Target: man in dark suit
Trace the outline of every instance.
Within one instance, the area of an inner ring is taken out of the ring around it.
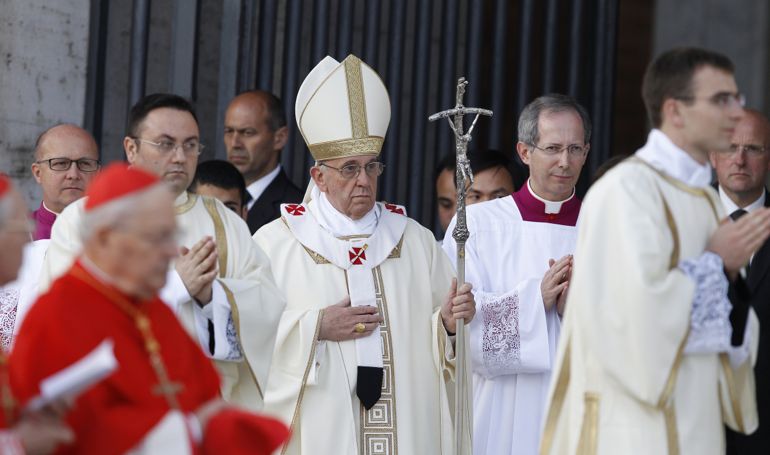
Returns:
[[[764,184],[770,169],[770,121],[759,112],[747,109],[744,116],[736,126],[733,135],[731,147],[726,151],[710,153],[710,160],[717,174],[719,196],[728,214],[734,219],[762,206],[770,206],[770,198]],[[767,241],[753,256],[747,268],[746,282],[751,296],[751,304],[760,321],[759,349],[755,370],[757,405],[759,417],[759,429],[751,435],[743,435],[727,430],[727,454],[766,454],[770,443],[770,241]]]
[[[304,193],[290,180],[279,164],[281,151],[287,142],[288,134],[284,110],[281,100],[269,92],[257,90],[242,93],[234,98],[229,105],[225,115],[224,126],[224,142],[227,152],[228,161],[235,165],[244,177],[247,187],[248,208],[247,223],[252,234],[263,225],[279,217],[280,204],[287,202],[301,202]]]

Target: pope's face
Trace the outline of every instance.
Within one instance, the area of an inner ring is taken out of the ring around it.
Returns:
[[[0,223],[0,245],[2,245],[3,252],[0,256],[0,285],[3,285],[16,279],[22,261],[24,245],[30,241],[30,223],[25,205],[19,193],[12,189],[11,192],[5,196],[1,203],[5,205],[11,210],[7,213],[8,218]]]
[[[156,294],[165,284],[170,261],[177,255],[176,224],[173,205],[175,196],[169,191],[155,191],[152,197],[141,198],[131,216],[109,231],[106,238],[109,243],[102,245],[110,253],[117,268],[112,274],[114,279],[120,284],[122,289],[134,296],[142,298],[149,298]]]
[[[743,117],[735,128],[730,147],[724,150],[711,152],[710,157],[711,163],[716,171],[719,184],[728,194],[733,195],[746,196],[752,199],[756,199],[764,189],[765,180],[770,168],[770,133],[767,129],[766,123],[753,112]]]
[[[362,156],[327,160],[311,169],[311,176],[321,192],[325,193],[332,206],[341,213],[354,220],[360,219],[373,208],[375,201],[378,176],[367,173],[364,168],[369,163],[377,161],[377,157],[373,155]],[[357,176],[349,179],[345,178],[339,170],[346,166],[355,166],[356,164],[361,167]]]
[[[521,141],[517,145],[517,150],[523,162],[529,166],[530,176],[530,184],[534,192],[542,198],[552,201],[561,201],[567,199],[572,194],[587,156],[589,145],[584,142],[585,137],[582,121],[578,113],[572,110],[564,111],[544,111],[540,113],[538,124],[539,139],[538,144],[525,144]],[[572,145],[584,147],[584,154],[571,154],[566,148]],[[560,153],[550,154],[546,150],[550,148],[562,149]]]
[[[152,110],[140,125],[138,129],[137,139],[128,137],[124,138],[124,147],[129,163],[140,167],[159,176],[163,180],[168,183],[177,195],[185,191],[194,177],[198,159],[198,150],[191,152],[185,152],[182,144],[195,142],[199,141],[199,131],[197,123],[192,115],[186,111],[165,107]],[[157,143],[174,142],[177,146],[172,152],[164,152],[159,147],[147,142]]]

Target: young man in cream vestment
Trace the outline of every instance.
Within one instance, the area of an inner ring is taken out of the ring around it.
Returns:
[[[175,192],[176,221],[180,229],[178,242],[182,246],[180,256],[175,259],[160,297],[172,307],[189,333],[214,360],[222,377],[222,394],[225,399],[254,411],[261,409],[278,319],[284,307],[284,302],[274,283],[267,258],[253,242],[245,222],[217,200],[185,192],[192,180],[201,148],[197,120],[189,102],[175,95],[155,94],[144,97],[131,110],[127,135],[123,142],[129,163],[161,177]],[[43,267],[40,289],[43,293],[52,281],[67,270],[82,249],[79,233],[85,200],[81,199],[67,207],[57,219],[52,231],[51,242]]]
[[[724,454],[723,422],[737,431],[752,432],[757,426],[752,366],[759,334],[755,316],[747,306],[746,289],[739,272],[770,231],[770,212],[763,210],[734,223],[721,223],[724,217],[717,195],[709,185],[711,174],[707,152],[729,147],[732,130],[744,112],[734,79],[732,63],[726,57],[702,49],[684,48],[666,52],[650,64],[644,79],[643,96],[653,128],[644,147],[601,178],[589,192],[583,204],[574,265],[541,446],[543,454]]]
[[[453,454],[453,391],[455,367],[454,344],[455,317],[471,320],[475,311],[469,284],[455,292],[451,265],[429,231],[405,216],[404,207],[375,202],[377,178],[384,169],[377,159],[391,115],[387,90],[377,74],[352,54],[340,63],[327,56],[309,73],[298,93],[295,111],[299,128],[316,162],[306,203],[282,205],[281,218],[262,227],[253,237],[270,259],[277,285],[284,292],[288,306],[281,317],[265,400],[265,412],[277,415],[291,425],[292,437],[282,453],[325,455],[391,454]],[[470,454],[470,407],[467,411],[463,454]]]

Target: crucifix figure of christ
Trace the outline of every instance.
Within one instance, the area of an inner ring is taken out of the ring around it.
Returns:
[[[472,138],[471,134],[480,115],[492,116],[492,110],[463,106],[463,99],[468,82],[462,76],[458,81],[456,93],[456,104],[454,108],[435,113],[429,117],[429,121],[434,121],[442,118],[446,118],[455,136],[456,152],[456,187],[457,199],[456,222],[452,235],[457,245],[457,283],[458,289],[465,281],[465,243],[469,236],[466,220],[465,198],[467,187],[473,183],[473,175],[467,155],[467,147]],[[456,360],[457,364],[455,398],[455,455],[460,455],[462,448],[462,436],[465,431],[465,399],[467,386],[465,379],[465,339],[464,320],[458,320],[456,334]],[[476,114],[467,132],[464,132],[463,119],[467,114]]]

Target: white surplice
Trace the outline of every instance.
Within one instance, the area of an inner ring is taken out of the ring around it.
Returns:
[[[466,244],[466,280],[472,284],[477,306],[477,315],[470,325],[473,378],[474,423],[473,444],[475,455],[537,454],[541,422],[547,396],[551,368],[554,361],[560,328],[560,320],[555,308],[545,310],[539,286],[551,260],[573,253],[577,232],[574,226],[524,220],[514,198],[509,197],[467,206],[467,223],[470,234]],[[444,250],[455,262],[457,245],[449,233],[444,240]],[[456,222],[454,218],[447,231],[451,233]],[[527,186],[520,191],[530,191]]]
[[[200,344],[204,352],[213,358],[222,377],[222,397],[253,411],[261,411],[278,322],[285,304],[273,280],[268,259],[252,239],[246,223],[216,199],[183,192],[176,200],[176,220],[181,232],[179,244],[189,248],[205,236],[213,237],[218,253],[218,278],[214,280],[212,301],[202,308],[190,296],[172,264],[168,274],[167,282],[160,294],[161,298],[173,308],[185,328]],[[52,229],[50,245],[43,266],[40,285],[41,294],[53,280],[67,270],[81,250],[80,225],[84,210],[85,197],[67,206],[57,219]],[[210,353],[209,321],[213,324],[214,352]]]
[[[265,411],[282,419],[291,426],[292,436],[283,454],[349,455],[368,454],[451,454],[453,441],[452,405],[455,365],[452,345],[443,326],[439,310],[445,298],[453,275],[449,261],[438,247],[430,232],[402,214],[400,207],[378,203],[375,209],[357,223],[324,213],[316,190],[315,197],[308,205],[290,204],[282,206],[282,217],[262,227],[253,237],[270,258],[276,282],[286,296],[287,306],[280,323],[270,379],[265,397]],[[382,394],[378,402],[367,412],[356,395],[357,366],[369,361],[354,340],[339,342],[317,340],[323,308],[340,301],[360,283],[350,283],[356,268],[363,266],[359,252],[366,245],[364,261],[375,261],[359,279],[373,279],[376,304],[383,319],[379,337],[372,335],[378,346],[375,352],[384,366]],[[467,455],[471,449],[469,430],[464,438]],[[360,235],[350,235],[353,229],[361,230]]]
[[[543,454],[683,454],[716,455],[724,453],[724,424],[740,432],[752,432],[757,426],[752,362],[756,357],[758,326],[756,316],[751,312],[743,344],[752,352],[734,365],[729,347],[721,352],[690,352],[694,325],[691,319],[703,283],[725,280],[721,267],[695,280],[685,272],[681,264],[702,257],[708,241],[724,215],[716,192],[709,185],[711,167],[697,163],[659,130],[651,131],[646,145],[633,157],[621,163],[596,182],[586,196],[582,209],[575,256],[575,265],[551,387],[541,449]]]

